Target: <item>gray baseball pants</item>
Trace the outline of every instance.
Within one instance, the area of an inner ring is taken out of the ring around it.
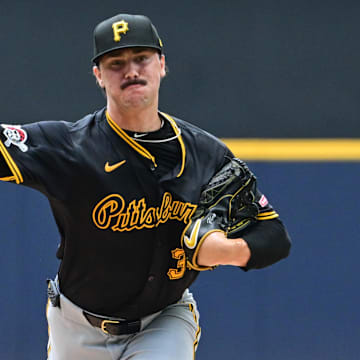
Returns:
[[[191,293],[186,289],[181,300],[159,312],[142,318],[140,331],[134,334],[117,336],[104,333],[100,328],[94,327],[89,323],[83,314],[83,310],[74,304],[64,296],[60,296],[60,307],[53,307],[49,301],[46,309],[49,328],[48,360],[183,360],[193,360],[201,332],[199,325],[199,316],[195,301]]]

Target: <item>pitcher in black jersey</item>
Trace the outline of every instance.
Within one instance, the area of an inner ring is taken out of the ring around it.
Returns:
[[[194,358],[200,335],[199,316],[195,301],[188,289],[199,273],[186,268],[184,252],[181,247],[181,234],[195,212],[202,187],[234,155],[221,141],[203,130],[158,109],[159,86],[166,73],[162,42],[155,28],[148,18],[140,15],[121,14],[99,23],[94,32],[94,75],[98,84],[106,93],[106,107],[74,123],[59,121],[47,121],[20,126],[2,124],[0,147],[1,154],[0,173],[1,180],[25,185],[40,191],[48,198],[61,238],[57,256],[61,261],[55,282],[50,282],[47,315],[49,326],[48,360],[76,359],[81,360],[129,359],[140,360],[189,360]],[[205,240],[199,254],[198,260],[201,265],[227,264],[238,266],[246,270],[268,266],[289,254],[290,242],[284,226],[264,195],[259,192],[258,199],[260,210],[259,222],[248,231],[245,239],[226,239],[223,234],[217,233]]]

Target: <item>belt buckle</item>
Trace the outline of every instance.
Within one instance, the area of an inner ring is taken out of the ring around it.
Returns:
[[[109,333],[106,329],[106,324],[112,323],[113,324],[120,324],[120,321],[110,320],[109,320],[106,319],[101,322],[101,329],[105,334],[109,334]]]

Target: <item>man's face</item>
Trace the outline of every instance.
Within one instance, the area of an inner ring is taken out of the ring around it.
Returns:
[[[153,104],[158,101],[158,95],[161,79],[166,75],[164,55],[160,57],[157,51],[149,48],[137,48],[133,48],[116,50],[102,57],[98,66],[94,66],[93,71],[100,86],[106,90],[108,101],[114,103],[122,108],[142,108]]]

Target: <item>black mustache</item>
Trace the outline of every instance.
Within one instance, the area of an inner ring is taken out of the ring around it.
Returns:
[[[130,80],[121,85],[121,89],[123,90],[129,86],[138,84],[142,85],[146,85],[148,83],[144,80],[140,79],[132,79],[134,80]]]

